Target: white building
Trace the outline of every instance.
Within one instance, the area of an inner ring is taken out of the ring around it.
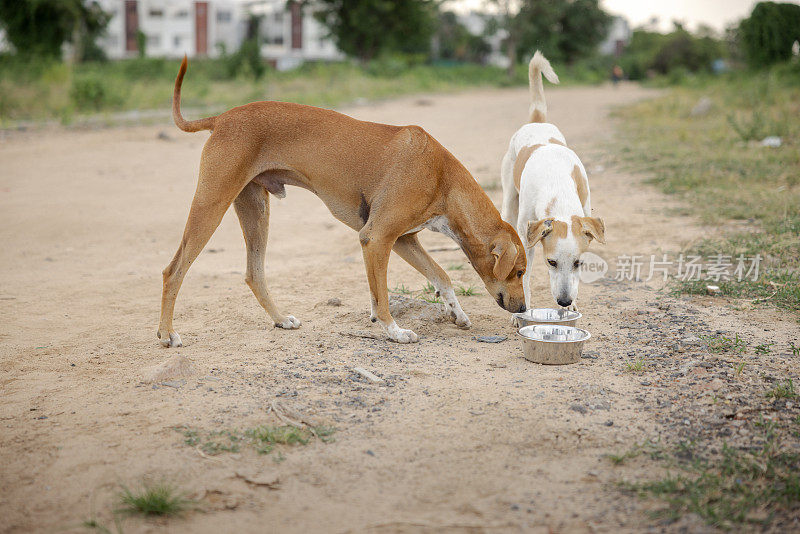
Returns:
[[[143,33],[145,45],[145,55],[155,57],[208,56],[218,56],[223,45],[228,51],[237,49],[244,35],[243,8],[240,3],[230,0],[199,1],[189,0],[98,0],[103,9],[112,15],[105,34],[97,43],[111,59],[139,56],[139,33]]]
[[[231,53],[238,49],[246,34],[249,17],[253,15],[261,17],[260,30],[262,41],[261,55],[280,69],[292,68],[308,60],[338,60],[344,57],[331,40],[325,38],[325,29],[313,16],[312,7],[301,7],[300,3],[281,0],[207,0],[99,0],[100,5],[112,15],[106,33],[98,42],[109,58],[116,59],[139,56],[139,34],[144,35],[145,55],[151,57],[181,57],[185,54],[191,57],[202,56],[217,57],[224,51]]]
[[[247,12],[261,17],[260,29],[261,35],[261,55],[280,70],[292,69],[306,61],[331,61],[344,59],[344,55],[327,36],[327,29],[315,18],[313,5],[303,5],[299,2],[288,2],[284,0],[252,0],[245,3],[245,8]]]

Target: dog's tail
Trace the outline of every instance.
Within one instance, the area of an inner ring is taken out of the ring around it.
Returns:
[[[531,98],[531,102],[529,110],[530,122],[535,123],[541,123],[546,122],[547,108],[543,90],[542,73],[551,83],[558,84],[559,79],[546,58],[537,50],[534,55],[529,64],[529,85]]]
[[[209,117],[192,121],[188,121],[183,118],[180,108],[180,98],[182,82],[188,66],[188,60],[185,54],[183,59],[175,82],[172,105],[173,119],[178,128],[187,132],[195,132],[203,130],[209,130],[213,129],[216,117]]]

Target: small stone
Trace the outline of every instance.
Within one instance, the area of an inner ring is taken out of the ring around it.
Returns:
[[[342,304],[341,300],[338,298],[335,297],[328,299],[326,303],[328,306],[332,306],[337,307],[341,306]]]
[[[574,404],[570,406],[570,410],[572,410],[582,414],[586,414],[588,410],[585,406],[577,404]]]
[[[613,420],[609,420],[605,422],[604,425],[610,427],[614,425],[614,424]]]
[[[474,338],[476,341],[486,343],[499,343],[506,340],[508,336],[502,335],[494,335],[492,336],[479,336]]]

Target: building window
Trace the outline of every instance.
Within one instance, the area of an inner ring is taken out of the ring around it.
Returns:
[[[149,17],[154,18],[159,18],[163,17],[164,11],[163,13],[163,9],[155,8],[149,10]]]
[[[183,9],[178,11],[177,11],[175,15],[175,18],[186,18],[190,15],[189,14],[188,10]]]
[[[283,12],[279,11],[276,11],[274,14],[274,21],[279,24],[283,22]]]
[[[177,36],[176,34],[173,39],[174,44],[174,48],[180,48],[181,46],[182,39],[181,36]]]
[[[216,19],[218,23],[227,23],[231,22],[232,16],[232,15],[230,11],[218,11],[216,14]]]
[[[159,48],[160,44],[160,35],[148,35],[146,41],[147,47]]]

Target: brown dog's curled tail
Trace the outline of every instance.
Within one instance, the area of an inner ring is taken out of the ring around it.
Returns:
[[[188,60],[186,54],[183,59],[175,82],[172,105],[173,119],[178,128],[187,132],[195,132],[203,130],[213,130],[216,117],[209,117],[192,121],[186,121],[182,116],[180,109],[180,97],[182,82],[188,66]]]

